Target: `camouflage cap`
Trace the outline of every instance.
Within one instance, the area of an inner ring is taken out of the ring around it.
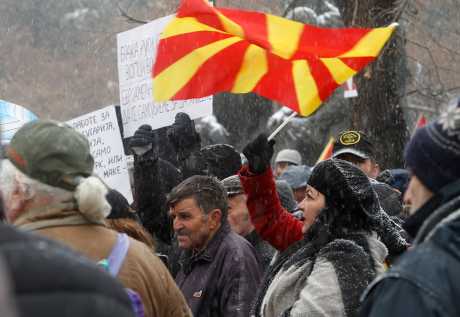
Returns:
[[[66,124],[48,120],[39,120],[25,124],[21,129],[19,129],[13,137],[7,149],[6,154],[7,158],[20,170],[28,176],[43,183],[68,190],[73,191],[79,183],[78,178],[90,176],[93,172],[94,160],[90,153],[89,143],[85,136],[84,136]]]

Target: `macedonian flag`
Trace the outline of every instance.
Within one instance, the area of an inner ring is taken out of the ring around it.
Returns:
[[[175,17],[167,26],[163,32],[158,47],[157,57],[153,67],[154,97],[155,101],[179,100],[203,97],[220,92],[245,93],[252,92],[276,101],[305,116],[312,114],[340,85],[377,57],[385,42],[390,38],[395,26],[371,29],[355,28],[322,28],[293,21],[264,13],[211,7],[206,0],[183,0]]]

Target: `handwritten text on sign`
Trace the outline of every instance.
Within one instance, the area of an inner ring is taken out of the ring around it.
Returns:
[[[177,112],[186,112],[193,119],[212,114],[212,97],[174,102],[154,103],[152,93],[154,88],[151,76],[153,62],[156,56],[157,47],[161,32],[173,16],[167,16],[117,35],[118,55],[118,69],[119,79],[120,101],[124,132],[124,137],[128,137],[132,136],[138,127],[143,124],[149,124],[155,129],[171,125]]]
[[[114,105],[104,108],[79,117],[69,121],[68,124],[81,133],[86,136],[90,144],[90,150],[95,162],[94,169],[96,174],[104,180],[108,186],[119,191],[127,198],[130,203],[133,200],[129,181],[129,176],[127,168],[125,154],[124,156],[123,146]]]

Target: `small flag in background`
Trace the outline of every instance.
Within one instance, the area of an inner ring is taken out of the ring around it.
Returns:
[[[318,159],[317,163],[322,162],[320,161],[326,160],[332,157],[333,150],[334,146],[335,139],[332,137],[331,136],[328,142],[322,152],[319,158]]]
[[[420,114],[416,122],[416,124],[415,126],[412,134],[414,134],[417,129],[422,127],[426,125],[427,124],[427,120],[425,116],[423,115],[425,114]]]
[[[339,29],[315,27],[264,13],[211,7],[205,0],[183,0],[176,16],[162,33],[157,56],[152,73],[154,81],[154,97],[155,101],[177,100],[203,97],[220,92],[244,93],[253,92],[278,102],[305,116],[312,114],[339,86],[377,57],[384,44],[390,37],[396,25],[382,28],[369,29],[345,28]]]
[[[356,84],[353,79],[353,77],[352,77],[348,79],[345,84],[344,95],[345,98],[354,98],[358,96],[358,93]]]

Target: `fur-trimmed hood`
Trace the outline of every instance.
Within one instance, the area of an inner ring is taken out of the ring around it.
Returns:
[[[322,244],[320,235],[315,239],[303,239],[283,252],[269,269],[252,312],[253,316],[281,316],[299,313],[306,315],[320,313],[325,316],[355,316],[358,310],[360,294],[375,277],[377,273],[383,272],[383,262],[388,252],[384,244],[378,240],[376,234],[354,233],[345,237],[335,239]]]

